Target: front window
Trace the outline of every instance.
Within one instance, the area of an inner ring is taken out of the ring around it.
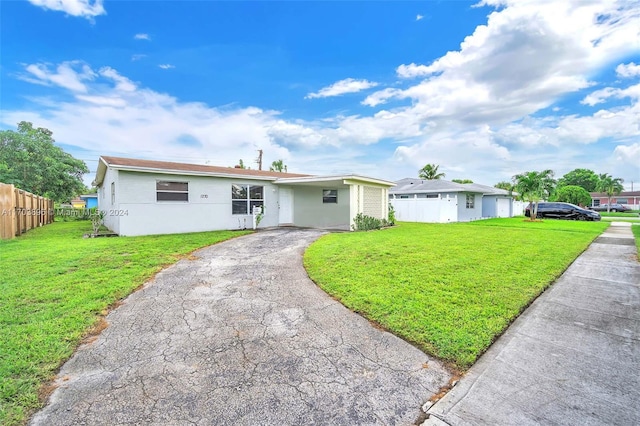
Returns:
[[[189,201],[188,194],[188,182],[170,181],[156,181],[156,187],[157,201],[178,201],[187,202]]]
[[[597,207],[600,206],[600,199],[593,199],[593,206]]]
[[[466,194],[466,208],[469,209],[473,209],[475,205],[475,195],[471,194]]]
[[[251,214],[254,206],[258,206],[263,207],[264,203],[264,187],[260,186],[233,184],[232,187],[232,214]]]
[[[621,204],[628,204],[628,199],[626,198],[617,198],[616,201],[616,203]]]
[[[336,203],[337,205],[338,199],[338,191],[334,189],[324,189],[323,192],[323,203]]]

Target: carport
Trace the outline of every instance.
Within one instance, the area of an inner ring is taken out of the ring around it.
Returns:
[[[381,219],[386,219],[388,215],[388,189],[396,184],[392,182],[355,175],[338,175],[336,176],[314,176],[277,179],[274,183],[279,186],[279,225],[284,226],[289,225],[294,226],[346,230],[350,230],[355,216],[359,213]]]

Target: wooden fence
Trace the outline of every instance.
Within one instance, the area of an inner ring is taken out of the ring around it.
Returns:
[[[53,222],[54,214],[54,204],[52,200],[18,189],[11,185],[0,183],[0,239],[9,239],[22,234],[33,228],[39,227]]]

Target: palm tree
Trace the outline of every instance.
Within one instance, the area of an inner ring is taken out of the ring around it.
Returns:
[[[599,181],[596,187],[596,191],[604,193],[608,196],[607,212],[610,212],[611,199],[613,195],[617,195],[621,193],[624,189],[622,183],[624,182],[622,178],[614,178],[610,175],[605,173],[599,175]]]
[[[419,178],[427,180],[437,180],[445,177],[445,173],[438,173],[439,166],[434,164],[426,164],[423,168],[419,170]]]
[[[553,178],[554,172],[548,169],[541,172],[531,171],[533,172],[527,172],[513,176],[514,188],[525,201],[529,201],[530,205],[533,207],[530,216],[530,220],[535,220],[537,215],[538,202],[549,197],[555,185],[555,181]]]
[[[282,159],[278,159],[280,160],[273,161],[271,166],[270,167],[270,171],[285,172],[287,171],[287,166],[284,164]]]

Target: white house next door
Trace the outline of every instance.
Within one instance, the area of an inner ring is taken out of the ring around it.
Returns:
[[[280,187],[279,192],[279,224],[293,224],[293,192],[291,188]]]

